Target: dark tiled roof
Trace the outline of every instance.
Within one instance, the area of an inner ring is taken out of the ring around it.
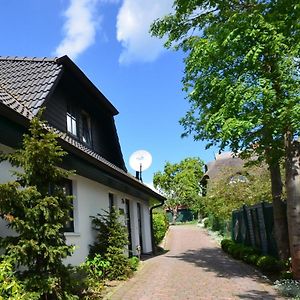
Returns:
[[[0,57],[0,88],[9,94],[21,104],[28,109],[34,114],[36,113],[43,103],[48,95],[59,75],[63,66],[57,63],[56,59],[40,58],[14,57]]]
[[[59,76],[62,69],[60,62],[62,58],[56,59],[40,58],[0,57],[0,102],[24,117],[30,120],[33,118],[45,100],[50,91],[53,87],[55,81]],[[139,181],[133,176],[108,161],[93,151],[66,134],[58,130],[47,125],[46,129],[55,131],[61,139],[103,165],[116,172],[138,185],[152,195],[159,199],[165,199],[160,195]],[[73,64],[67,57],[68,63]]]

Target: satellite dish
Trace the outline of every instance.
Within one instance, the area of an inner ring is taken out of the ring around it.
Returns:
[[[136,171],[136,178],[142,181],[142,172],[150,167],[152,162],[152,157],[150,153],[148,151],[144,150],[139,150],[137,151],[136,151],[130,156],[129,163],[132,169]]]
[[[140,150],[136,151],[130,156],[129,163],[132,169],[139,172],[143,171],[147,169],[151,166],[152,161],[152,157],[150,153],[148,151],[144,150]]]

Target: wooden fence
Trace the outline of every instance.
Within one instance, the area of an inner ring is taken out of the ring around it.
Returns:
[[[245,205],[240,209],[233,211],[232,216],[232,239],[238,243],[242,243],[246,245],[258,248],[264,254],[269,254],[277,257],[277,251],[276,242],[274,236],[273,208],[272,204],[263,202],[249,207]]]

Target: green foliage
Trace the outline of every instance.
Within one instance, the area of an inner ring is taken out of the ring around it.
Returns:
[[[279,168],[282,158],[291,163],[286,166],[296,165],[293,159],[295,140],[300,136],[300,78],[299,67],[300,45],[300,30],[299,26],[300,12],[299,0],[283,0],[273,1],[251,0],[240,1],[232,0],[174,0],[172,13],[154,22],[151,27],[152,36],[166,37],[166,48],[173,47],[186,53],[183,87],[190,105],[188,112],[180,121],[184,129],[183,136],[193,135],[194,139],[208,141],[207,148],[215,144],[222,150],[228,148],[242,157],[257,157],[259,161],[265,161],[270,168],[272,182],[274,215],[283,215],[282,195]],[[275,218],[275,234],[279,255],[286,258],[289,250],[285,218]],[[294,180],[295,166],[286,170],[286,187],[292,189]],[[289,228],[296,228],[299,221],[289,216]],[[296,200],[292,190],[288,194],[287,204]],[[291,240],[298,234],[290,230]]]
[[[157,245],[161,242],[165,235],[169,227],[169,223],[165,212],[160,210],[158,211],[153,212],[153,223],[154,239],[155,245]]]
[[[178,163],[172,164],[168,162],[165,164],[163,172],[159,171],[154,174],[153,182],[155,187],[166,196],[167,200],[165,203],[165,206],[170,209],[173,213],[175,220],[178,206],[182,205],[186,205],[191,208],[196,207],[199,211],[199,206],[201,190],[199,182],[203,175],[203,162],[198,158],[187,158]]]
[[[174,0],[174,13],[155,21],[151,28],[152,34],[161,38],[167,36],[166,47],[173,47],[186,51],[184,86],[191,107],[181,122],[185,130],[185,135],[192,134],[196,140],[210,140],[212,144],[218,144],[222,150],[228,146],[236,152],[241,150],[246,156],[253,152],[264,159],[267,151],[270,161],[277,161],[284,151],[283,136],[287,129],[295,136],[299,135],[300,122],[299,117],[300,111],[299,92],[300,88],[299,79],[299,62],[300,34],[298,21],[300,17],[300,6],[298,0],[284,1],[262,1],[258,0],[234,1],[207,1],[201,0],[196,1]]]
[[[261,255],[258,249],[237,243],[229,239],[223,239],[221,242],[221,246],[224,252],[230,254],[233,258],[245,261],[245,262],[256,266],[264,272],[273,273],[278,273],[286,268],[285,264],[281,261],[272,256],[266,255]]]
[[[129,265],[132,271],[136,271],[139,265],[140,261],[138,257],[134,256],[130,258],[129,259]]]
[[[125,248],[128,244],[128,236],[126,227],[120,222],[118,213],[114,207],[110,213],[104,212],[104,214],[97,214],[97,216],[92,217],[92,224],[97,233],[96,241],[90,248],[90,252],[89,256],[92,260],[98,253],[106,261],[110,264],[107,267],[107,275],[108,279],[123,279],[127,277],[131,273],[128,260],[124,253],[125,253]]]
[[[110,262],[102,258],[100,254],[95,254],[95,256],[91,259],[87,259],[85,263],[81,266],[83,267],[87,270],[90,277],[100,280],[105,278],[106,275],[110,266]]]
[[[42,293],[41,299],[47,299],[51,293],[51,299],[66,299],[67,295],[63,289],[65,278],[63,274],[65,269],[62,260],[73,253],[73,247],[66,244],[63,228],[70,219],[69,213],[72,208],[71,197],[66,196],[61,185],[62,180],[68,177],[71,173],[58,168],[65,153],[58,144],[56,134],[45,129],[46,124],[37,117],[30,122],[29,134],[24,134],[23,148],[12,153],[3,155],[1,158],[10,162],[15,167],[19,167],[18,171],[13,171],[16,181],[0,184],[0,216],[8,222],[8,226],[15,231],[17,235],[5,237],[0,240],[0,246],[5,249],[5,257],[9,258],[13,265],[25,267],[26,271],[22,272],[26,282],[30,282],[29,288],[34,292]]]
[[[258,259],[256,264],[262,271],[271,272],[277,272],[282,270],[284,266],[282,262],[271,256],[265,255],[263,256],[262,256]]]
[[[25,288],[22,282],[16,277],[13,265],[11,263],[8,259],[3,259],[0,263],[0,300],[33,300],[37,299],[38,300],[41,296],[37,293],[31,293],[25,290]]]
[[[271,194],[270,179],[267,168],[264,166],[250,166],[252,167],[235,168],[233,167],[220,169],[219,176],[210,180],[208,185],[207,194],[202,200],[205,211],[207,215],[212,215],[221,222],[229,221],[231,218],[232,211],[237,209],[244,205],[252,205],[264,201],[271,201],[272,197]],[[245,181],[234,180],[236,176],[242,175]]]
[[[212,214],[214,213],[209,212],[208,216],[202,220],[204,227],[209,229],[212,231],[217,232],[224,237],[229,235],[230,227],[230,221],[224,220],[220,218],[217,214]]]

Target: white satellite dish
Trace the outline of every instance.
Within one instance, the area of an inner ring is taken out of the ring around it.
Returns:
[[[150,153],[148,151],[144,150],[140,150],[136,151],[130,156],[129,163],[132,169],[138,172],[141,172],[147,169],[151,166],[152,161],[152,157]]]

